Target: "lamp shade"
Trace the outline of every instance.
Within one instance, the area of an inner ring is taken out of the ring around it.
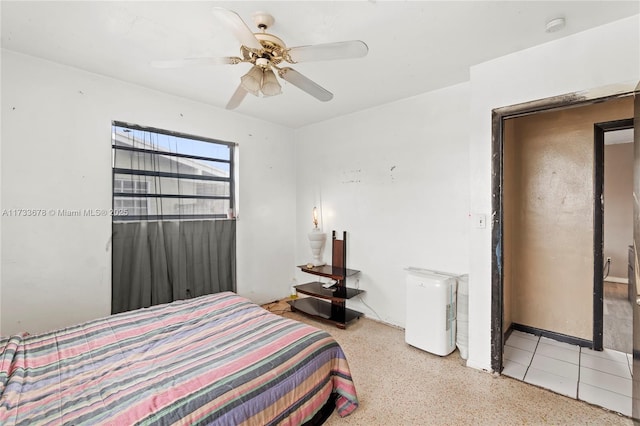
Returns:
[[[276,95],[281,94],[281,87],[273,70],[271,69],[265,69],[263,73],[262,92],[264,96],[272,96]]]
[[[244,89],[248,92],[253,94],[257,97],[262,85],[263,75],[263,68],[254,65],[249,71],[248,73],[241,77],[241,84]]]

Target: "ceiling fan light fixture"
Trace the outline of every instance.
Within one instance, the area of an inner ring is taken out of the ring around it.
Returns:
[[[278,95],[282,93],[281,87],[279,83],[273,70],[271,69],[265,69],[263,73],[262,92],[264,96],[273,96]]]
[[[263,73],[263,68],[258,66],[254,65],[245,75],[241,77],[241,84],[244,89],[248,92],[253,94],[257,97],[262,85]]]

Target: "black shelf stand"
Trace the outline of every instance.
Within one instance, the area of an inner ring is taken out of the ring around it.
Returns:
[[[348,323],[360,317],[364,314],[346,307],[346,300],[362,293],[363,290],[347,287],[345,282],[347,277],[357,275],[360,271],[346,268],[346,231],[343,233],[343,240],[336,239],[336,232],[332,230],[332,264],[319,266],[303,265],[298,266],[303,272],[332,279],[337,283],[326,289],[321,282],[315,281],[295,286],[296,292],[311,296],[288,301],[292,311],[299,311],[317,319],[335,324],[338,328],[345,329]]]

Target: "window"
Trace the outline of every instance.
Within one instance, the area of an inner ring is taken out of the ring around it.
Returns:
[[[118,217],[121,212],[126,212],[126,216],[148,216],[149,204],[147,198],[143,198],[130,196],[125,197],[121,196],[117,198],[114,197],[113,204],[113,210],[119,212]],[[149,182],[145,181],[134,181],[119,179],[114,179],[113,188],[113,193],[140,194],[145,194],[149,193]]]
[[[113,122],[112,134],[113,172],[113,195],[114,221],[173,219],[214,219],[227,218],[228,212],[234,208],[234,150],[236,144],[118,122]]]

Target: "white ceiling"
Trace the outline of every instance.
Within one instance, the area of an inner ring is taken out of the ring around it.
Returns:
[[[237,112],[294,128],[383,104],[468,80],[470,66],[507,54],[640,13],[640,1],[470,1],[339,1],[298,2],[248,1],[224,2],[194,1],[67,1],[4,1],[0,3],[2,48],[43,58],[223,108],[239,83],[239,78],[250,69],[248,64],[223,65],[200,68],[154,69],[148,64],[154,60],[201,56],[239,56],[239,42],[212,16],[211,7],[220,6],[236,11],[253,30],[252,13],[259,10],[271,13],[277,21],[268,31],[283,39],[289,47],[356,39],[364,40],[370,48],[366,58],[335,61],[301,63],[291,66],[335,94],[333,100],[323,103],[282,80],[283,95],[267,98],[247,96]],[[566,18],[566,27],[559,32],[545,33],[545,22],[560,16]]]

